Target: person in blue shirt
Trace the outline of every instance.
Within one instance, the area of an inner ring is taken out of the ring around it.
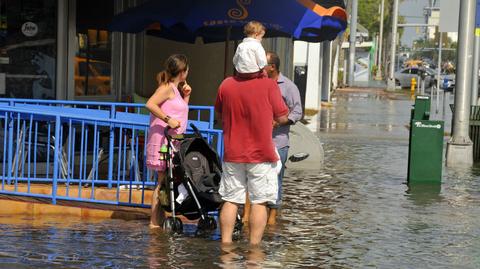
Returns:
[[[276,223],[276,217],[282,201],[282,184],[285,168],[285,164],[287,160],[289,148],[289,136],[290,126],[303,118],[303,110],[299,91],[296,85],[279,71],[280,64],[280,60],[277,54],[273,52],[267,52],[267,65],[264,69],[270,78],[277,82],[278,85],[285,103],[289,109],[288,122],[281,124],[274,122],[272,137],[280,157],[282,164],[282,168],[278,176],[278,194],[276,203],[268,203],[269,212],[267,224],[272,225]],[[245,205],[243,216],[243,222],[249,222],[250,207],[248,201]]]

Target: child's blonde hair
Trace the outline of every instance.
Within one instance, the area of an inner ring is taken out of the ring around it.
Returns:
[[[249,21],[244,27],[244,33],[246,36],[250,36],[262,33],[263,32],[265,32],[265,28],[264,25],[257,21]]]

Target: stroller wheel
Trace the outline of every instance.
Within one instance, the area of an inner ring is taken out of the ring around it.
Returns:
[[[199,220],[197,225],[196,236],[207,236],[211,234],[209,233],[217,228],[217,224],[214,218],[210,216],[207,216],[205,219],[201,218]]]
[[[201,218],[200,219],[198,222],[197,227],[198,230],[214,230],[217,228],[217,224],[214,218],[210,216],[207,216],[205,219]]]
[[[241,236],[243,227],[243,223],[241,218],[238,214],[237,217],[234,227],[233,236],[234,241],[235,240],[239,240]]]
[[[182,233],[183,231],[183,225],[180,219],[171,217],[169,217],[164,221],[163,225],[163,229],[166,231],[170,231],[174,233]]]

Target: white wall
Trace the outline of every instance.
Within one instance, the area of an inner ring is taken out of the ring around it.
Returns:
[[[294,44],[294,58],[293,62],[295,66],[302,66],[307,64],[308,47],[308,43],[303,41],[295,41]]]
[[[309,43],[301,41],[295,41],[294,46],[294,65],[301,66],[306,65],[308,66],[307,73],[307,81],[305,103],[305,109],[312,109],[316,110],[320,109],[320,98],[321,100],[320,83],[321,72],[320,63],[320,55],[321,47],[319,43]]]

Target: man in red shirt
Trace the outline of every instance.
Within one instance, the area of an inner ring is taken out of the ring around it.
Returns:
[[[267,202],[276,202],[278,186],[276,163],[278,159],[272,137],[273,121],[283,124],[288,122],[288,109],[283,100],[279,88],[275,82],[259,73],[257,77],[243,78],[236,76],[225,79],[219,87],[215,107],[216,112],[220,114],[222,119],[224,135],[224,155],[223,172],[219,192],[225,202],[220,213],[220,223],[222,243],[231,243],[239,203],[245,204],[247,190],[252,204],[249,221],[250,235],[250,244],[260,244],[267,221]]]

